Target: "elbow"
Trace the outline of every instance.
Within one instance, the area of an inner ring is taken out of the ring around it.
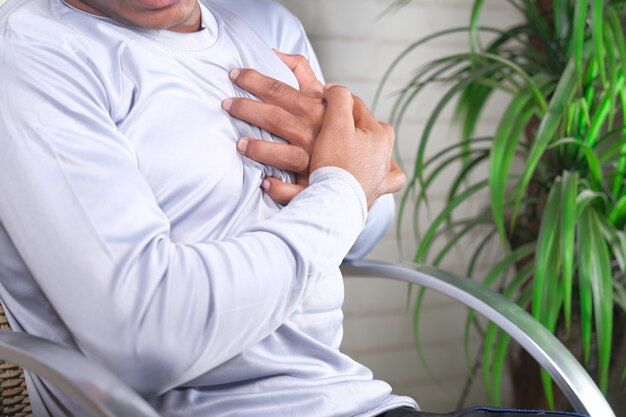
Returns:
[[[194,378],[198,372],[194,373],[201,354],[194,346],[202,345],[185,337],[176,330],[181,326],[170,327],[166,321],[154,320],[134,320],[127,316],[125,321],[120,318],[109,317],[109,321],[93,328],[99,330],[83,334],[78,339],[83,353],[112,373],[140,395],[147,398],[156,396],[172,389],[181,384]]]
[[[154,349],[150,352],[146,352],[140,357],[129,358],[125,363],[120,362],[116,371],[127,384],[135,391],[145,398],[155,397],[168,391],[174,388],[184,381],[185,368],[188,368],[174,355],[166,355],[162,352],[157,352],[158,349]]]
[[[126,348],[121,347],[125,344],[113,339],[111,343],[117,346],[107,352],[101,351],[95,353],[95,359],[137,393],[145,398],[155,397],[172,389],[190,379],[189,372],[193,365],[187,353],[180,350],[169,349],[157,343],[147,347],[139,348],[136,343],[132,347],[126,344]]]

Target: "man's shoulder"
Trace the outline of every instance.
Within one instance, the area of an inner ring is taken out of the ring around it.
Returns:
[[[65,30],[69,30],[67,23],[62,20],[58,14],[60,5],[51,0],[7,0],[0,8],[0,37],[5,40],[14,39],[42,40],[49,39],[59,39],[58,37]],[[57,36],[50,36],[53,34]]]
[[[269,45],[274,48],[288,52],[285,48],[289,48],[295,41],[306,38],[300,21],[285,7],[273,0],[203,0],[208,6],[215,5],[227,10],[241,20]]]

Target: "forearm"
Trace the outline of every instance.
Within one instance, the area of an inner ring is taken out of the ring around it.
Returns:
[[[364,204],[347,177],[321,178],[273,218],[225,240],[191,244],[172,242],[164,227],[145,227],[145,234],[135,234],[123,243],[103,240],[70,201],[71,197],[50,183],[54,195],[66,201],[65,210],[72,218],[70,227],[68,218],[38,221],[51,212],[59,212],[47,192],[42,192],[45,200],[34,206],[33,201],[24,198],[24,191],[9,190],[5,197],[16,204],[0,204],[2,219],[19,251],[49,300],[65,323],[83,352],[106,365],[143,394],[155,394],[171,388],[204,373],[267,336],[287,319],[314,285],[317,276],[337,267],[362,227]],[[13,212],[14,205],[20,205],[21,210]]]

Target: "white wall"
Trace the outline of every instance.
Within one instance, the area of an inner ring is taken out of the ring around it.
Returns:
[[[413,342],[411,309],[406,307],[407,287],[402,284],[361,279],[346,281],[345,326],[344,351],[370,367],[376,377],[390,382],[397,393],[410,395],[417,399],[423,409],[431,411],[447,411],[455,409],[465,381],[466,371],[462,342],[465,310],[443,296],[429,292],[422,317],[423,343],[429,365],[440,381],[434,381],[419,363]],[[348,86],[368,103],[372,102],[375,90],[390,62],[412,41],[439,30],[466,25],[473,0],[415,0],[398,12],[378,17],[393,0],[280,0],[303,22],[319,57],[327,80]],[[418,136],[441,88],[433,88],[417,102],[398,135],[399,147],[407,168],[412,166]],[[421,48],[392,77],[388,93],[399,88],[418,65],[437,56],[467,50],[467,41],[465,36],[453,36]],[[490,0],[486,4],[485,23],[503,28],[521,18],[503,0]],[[400,259],[394,234],[392,230],[373,252],[371,258],[396,260]],[[456,141],[455,130],[449,127],[449,110],[444,122],[435,128],[436,141],[431,151]],[[461,272],[467,253],[457,252],[443,264],[445,268]],[[471,392],[468,404],[485,403],[481,374]],[[402,231],[406,257],[410,259],[415,247],[409,222]],[[387,118],[392,101],[387,98],[377,110],[377,116],[382,119]],[[433,195],[433,212],[443,205],[441,196]],[[496,117],[501,100],[495,100],[489,108]],[[493,124],[488,121],[479,129],[486,133],[493,131]],[[428,224],[429,218],[423,215],[419,222],[424,226]],[[479,340],[473,338],[472,345],[476,348]],[[483,207],[479,201],[473,209]]]

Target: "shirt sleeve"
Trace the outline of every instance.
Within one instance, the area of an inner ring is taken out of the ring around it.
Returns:
[[[362,188],[350,174],[338,168],[323,168],[311,174],[311,185],[276,216],[227,239],[190,244],[171,240],[169,221],[160,208],[138,166],[133,148],[111,120],[105,90],[87,63],[62,48],[15,40],[3,40],[0,46],[0,161],[0,219],[22,258],[49,301],[68,328],[82,352],[107,367],[144,395],[157,395],[201,375],[269,335],[289,317],[316,282],[314,277],[335,270],[363,227],[368,210]]]

